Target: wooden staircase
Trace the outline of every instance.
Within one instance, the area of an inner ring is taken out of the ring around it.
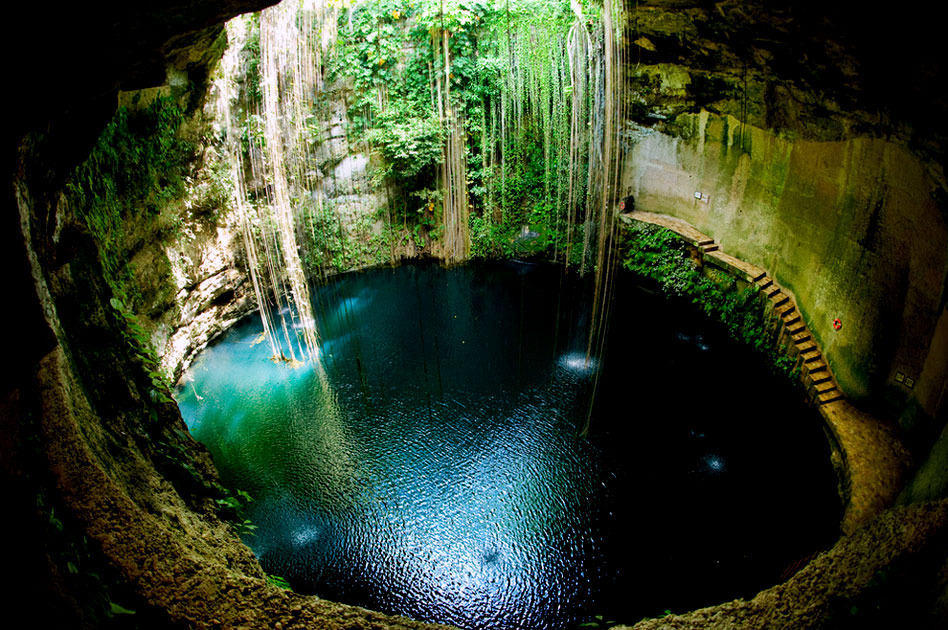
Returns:
[[[821,405],[838,400],[843,397],[825,361],[821,350],[808,329],[790,296],[784,293],[771,277],[764,272],[751,280],[770,301],[772,312],[779,317],[782,322],[781,336],[789,350],[790,356],[796,358],[796,366],[800,368],[801,378],[812,400]]]
[[[842,399],[842,394],[824,358],[821,350],[802,318],[792,297],[783,290],[765,270],[729,255],[722,251],[712,238],[700,232],[683,220],[665,215],[637,211],[621,216],[624,221],[636,220],[661,226],[671,230],[698,250],[704,264],[710,264],[752,284],[769,300],[771,311],[781,320],[780,343],[786,344],[790,356],[795,359],[803,382],[811,399],[817,404],[821,405]]]

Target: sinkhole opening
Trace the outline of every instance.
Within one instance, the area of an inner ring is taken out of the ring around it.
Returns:
[[[268,573],[286,578],[297,592],[468,629],[571,628],[598,615],[627,622],[755,594],[779,581],[805,558],[836,541],[841,508],[821,419],[788,384],[775,378],[757,356],[687,305],[640,289],[634,276],[619,271],[613,291],[611,323],[602,356],[586,356],[593,283],[558,266],[509,261],[446,267],[426,262],[344,274],[312,289],[312,308],[320,335],[318,362],[274,362],[257,316],[249,316],[201,354],[176,394],[192,434],[209,448],[225,484],[253,496],[246,513],[256,528],[243,537]]]

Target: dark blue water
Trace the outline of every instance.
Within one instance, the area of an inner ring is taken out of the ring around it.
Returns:
[[[556,267],[509,262],[443,269],[430,263],[349,274],[315,290],[313,300],[322,340],[320,364],[295,367],[273,362],[257,316],[248,318],[206,351],[187,374],[194,381],[177,392],[181,410],[195,437],[208,446],[226,484],[249,491],[256,535],[244,537],[269,573],[287,578],[298,592],[467,628],[571,628],[599,613],[625,621],[752,595],[777,581],[787,566],[835,539],[839,517],[836,481],[818,416],[743,349],[688,307],[645,292],[629,276],[618,279],[606,355],[585,360],[590,286]],[[592,386],[596,373],[601,375],[593,404]],[[590,432],[580,435],[592,407]]]

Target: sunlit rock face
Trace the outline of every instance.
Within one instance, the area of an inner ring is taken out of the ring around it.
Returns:
[[[211,226],[204,229],[211,233],[205,236],[203,246],[184,251],[178,247],[172,252],[182,271],[181,277],[177,278],[179,288],[173,305],[160,313],[160,319],[151,338],[155,346],[162,349],[161,358],[164,369],[175,378],[187,367],[195,353],[255,306],[250,293],[246,275],[236,268],[234,258],[235,243],[232,228]]]

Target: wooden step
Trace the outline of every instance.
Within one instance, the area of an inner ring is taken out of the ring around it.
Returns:
[[[712,244],[710,245],[702,246],[703,253],[707,253],[715,251],[719,249],[719,246],[716,244]]]
[[[791,316],[795,310],[795,307],[792,303],[788,302],[775,308],[774,307],[774,312],[779,316],[784,319],[785,323],[790,323]]]
[[[760,288],[758,289],[763,290],[769,287],[773,286],[773,282],[771,278],[766,277],[754,283]]]
[[[821,405],[836,401],[844,397],[839,390],[834,390],[817,396],[817,403]]]
[[[714,239],[710,238],[704,238],[695,241],[695,246],[700,247],[704,247],[710,245],[714,243]]]
[[[762,270],[761,271],[761,272],[756,275],[751,277],[751,281],[756,283],[767,277],[767,275],[766,271]]]
[[[772,298],[776,295],[781,294],[780,288],[773,284],[767,284],[763,286],[762,285],[760,290],[765,293],[768,298]]]
[[[795,344],[798,351],[802,354],[809,352],[813,350],[819,350],[815,342],[807,338]]]
[[[795,344],[799,346],[799,344],[812,338],[808,330],[804,328],[803,330],[794,334],[791,334],[791,338]]]
[[[832,384],[832,379],[828,371],[824,369],[817,371],[811,369],[806,376],[812,385],[819,385],[828,382]]]
[[[819,394],[825,393],[829,391],[833,390],[837,388],[836,384],[830,379],[828,373],[825,379],[819,382],[814,383],[813,386],[814,390]]]
[[[795,334],[805,329],[805,325],[801,320],[799,313],[789,313],[784,319],[784,323],[789,333]]]
[[[790,297],[785,294],[780,293],[778,288],[778,292],[775,294],[767,296],[773,301],[775,307],[779,306],[788,302]]]
[[[826,363],[821,360],[820,360],[804,364],[803,368],[805,377],[807,376],[815,380],[814,373],[821,372],[825,372],[829,377],[829,374]]]
[[[811,363],[822,360],[822,355],[819,349],[813,349],[801,354],[804,363]]]

